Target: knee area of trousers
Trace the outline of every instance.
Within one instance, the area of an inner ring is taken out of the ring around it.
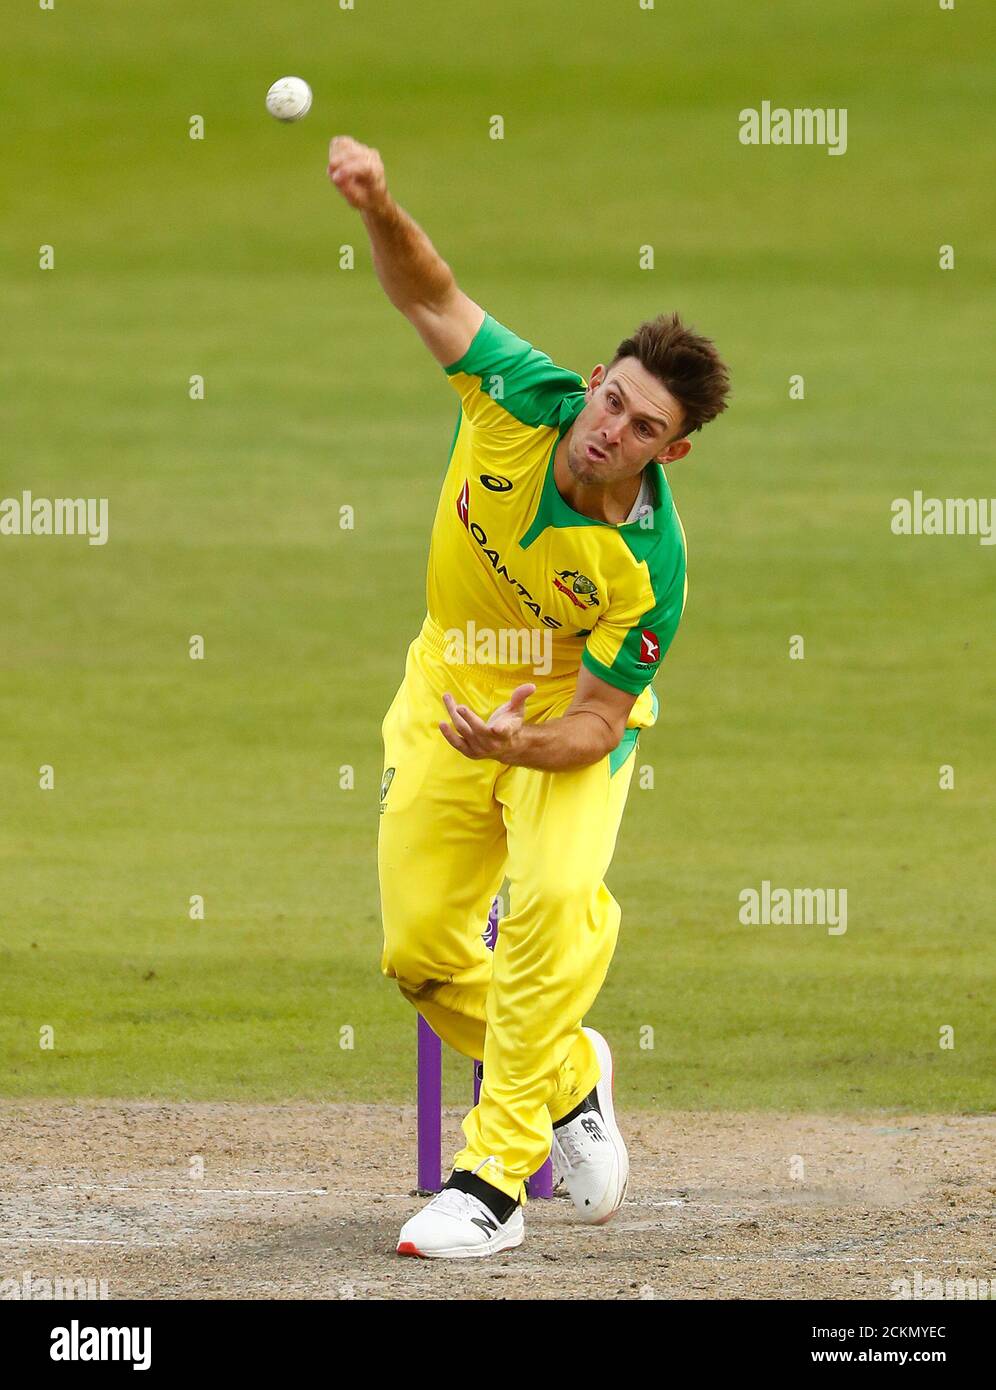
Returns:
[[[525,910],[531,915],[538,914],[549,920],[568,920],[574,922],[581,920],[586,916],[596,900],[600,880],[590,883],[559,879],[555,881],[537,883],[532,890],[522,894],[518,902],[512,901],[516,911]]]
[[[407,949],[401,944],[397,946],[385,948],[381,963],[381,970],[385,976],[395,979],[403,993],[407,990],[416,990],[434,976],[432,968],[423,951],[416,949]]]
[[[421,906],[417,894],[399,910],[397,904],[389,911],[384,911],[382,919],[384,932],[382,959],[382,969],[385,974],[418,983],[432,977],[430,944],[434,939],[437,921],[438,908],[428,904]]]

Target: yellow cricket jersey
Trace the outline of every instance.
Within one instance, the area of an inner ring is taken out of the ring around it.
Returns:
[[[444,370],[462,400],[449,463],[433,525],[427,579],[428,620],[444,631],[502,632],[535,629],[548,633],[549,675],[522,674],[542,689],[546,679],[561,684],[583,664],[603,681],[639,696],[627,724],[634,729],[652,725],[658,706],[650,684],[679,624],[687,591],[684,535],[662,467],[655,463],[648,467],[654,495],[653,511],[637,521],[617,526],[584,516],[568,505],[554,484],[554,450],[583,407],[586,382],[487,316],[465,355]]]

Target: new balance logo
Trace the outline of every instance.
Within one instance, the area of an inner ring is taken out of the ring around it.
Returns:
[[[471,1223],[477,1226],[488,1235],[496,1233],[498,1229],[498,1225],[496,1221],[490,1218],[478,1217],[473,1217]]]
[[[601,1125],[599,1118],[592,1115],[586,1115],[581,1118],[581,1126],[589,1137],[599,1142],[608,1142],[608,1139]]]

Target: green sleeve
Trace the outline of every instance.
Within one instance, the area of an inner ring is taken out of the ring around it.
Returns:
[[[486,314],[483,322],[466,353],[444,370],[463,399],[465,412],[473,419],[484,412],[492,413],[495,406],[521,424],[532,427],[556,426],[560,419],[561,405],[565,397],[584,389],[584,380],[577,374],[554,364],[550,358]]]

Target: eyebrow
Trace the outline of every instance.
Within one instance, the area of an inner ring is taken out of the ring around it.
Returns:
[[[667,429],[671,427],[671,423],[669,420],[644,414],[637,414],[637,418],[659,425]],[[617,382],[611,382],[611,386],[621,397],[625,404],[629,404],[626,394]]]

